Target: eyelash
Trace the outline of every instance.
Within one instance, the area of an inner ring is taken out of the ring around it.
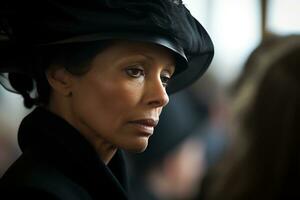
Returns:
[[[126,69],[126,71],[127,75],[128,75],[134,78],[139,78],[142,74],[144,76],[145,75],[144,70],[138,67],[134,67]],[[134,75],[133,72],[139,72],[139,74],[138,75]]]
[[[168,83],[171,78],[167,76],[161,76],[161,80],[164,87],[167,87],[168,85]]]
[[[143,69],[139,67],[130,67],[132,68],[128,68],[124,71],[126,71],[127,75],[133,78],[140,78],[141,76],[145,76],[145,74],[144,69]],[[165,87],[169,86],[168,85],[168,83],[171,78],[169,76],[165,75],[161,76],[162,85]],[[138,72],[138,74],[133,73],[135,72]]]

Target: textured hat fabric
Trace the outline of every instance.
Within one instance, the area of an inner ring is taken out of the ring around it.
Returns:
[[[18,2],[11,1],[0,8],[1,25],[0,30],[0,56],[1,60],[0,65],[0,72],[10,72],[18,71],[28,73],[30,64],[30,56],[24,55],[24,52],[30,53],[32,49],[36,49],[40,47],[47,47],[48,45],[97,41],[109,39],[122,39],[149,42],[158,44],[166,47],[173,51],[181,61],[176,65],[176,70],[180,71],[169,84],[168,91],[172,93],[189,85],[203,74],[211,62],[214,52],[213,44],[207,32],[196,19],[192,16],[188,10],[180,0],[89,0],[81,2],[57,0],[43,1],[34,1],[30,0]],[[22,65],[15,60],[23,59]]]

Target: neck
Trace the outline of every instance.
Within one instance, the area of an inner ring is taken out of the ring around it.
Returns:
[[[93,144],[93,145],[99,156],[102,161],[107,165],[115,154],[118,148],[113,145],[104,141],[103,139],[99,139],[98,137],[97,142],[98,143]]]

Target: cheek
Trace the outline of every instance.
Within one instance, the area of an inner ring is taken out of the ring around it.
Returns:
[[[138,97],[136,94],[136,88],[121,81],[115,80],[116,81],[102,80],[104,81],[96,80],[89,80],[88,82],[82,83],[78,89],[77,96],[74,96],[74,106],[78,111],[79,116],[87,125],[96,130],[104,133],[113,131],[119,129],[122,124],[127,118],[130,114],[130,112],[136,105],[138,101]]]

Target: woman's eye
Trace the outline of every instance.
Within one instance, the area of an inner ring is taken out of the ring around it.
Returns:
[[[139,78],[140,76],[144,76],[145,74],[143,69],[139,68],[130,68],[126,69],[127,76],[128,75],[135,78]]]
[[[167,87],[168,83],[171,78],[167,76],[161,76],[161,80],[164,87]]]

